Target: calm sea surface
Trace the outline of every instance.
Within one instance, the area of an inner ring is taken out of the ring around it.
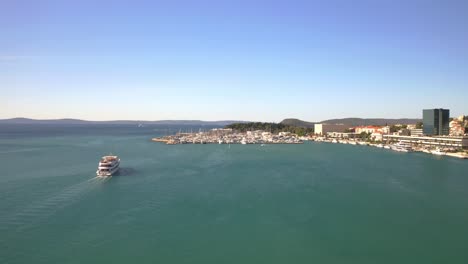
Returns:
[[[179,131],[179,127],[152,126],[139,128],[132,126],[50,126],[0,125],[0,263],[300,263],[468,263],[468,161],[417,153],[400,153],[368,147],[321,143],[306,143],[302,145],[225,145],[179,145],[171,146],[150,142],[151,137]],[[104,179],[94,177],[99,157],[111,152],[122,158],[120,175]],[[181,127],[185,131],[199,128]]]

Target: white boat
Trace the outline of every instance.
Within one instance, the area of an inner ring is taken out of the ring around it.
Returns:
[[[391,149],[395,151],[402,152],[412,152],[413,150],[411,144],[402,142],[401,141],[391,146]]]
[[[244,145],[247,144],[246,138],[244,138],[246,137],[242,138],[241,143],[242,144]]]
[[[98,165],[98,169],[96,172],[97,176],[111,176],[117,172],[119,170],[120,160],[117,156],[103,156],[100,161]]]
[[[431,154],[437,155],[441,155],[439,156],[444,155],[447,153],[441,151],[439,148],[435,148],[437,149],[431,151]]]
[[[338,143],[338,142],[335,138],[334,140],[333,138],[332,143]]]
[[[389,149],[392,148],[388,145],[385,145],[384,147],[385,149]]]

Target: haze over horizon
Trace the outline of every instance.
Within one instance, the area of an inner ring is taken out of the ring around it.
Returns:
[[[213,122],[231,121],[262,122],[273,122],[278,123],[286,119],[291,119],[289,118],[284,118],[280,120],[269,121],[261,120],[251,120],[229,119],[210,120],[198,119],[166,119],[154,120],[132,119],[124,120],[120,119],[106,120],[93,120],[74,118],[67,117],[63,118],[47,119],[36,119],[25,117],[16,117],[10,118],[0,119],[0,121],[20,119],[35,120],[76,120],[94,122],[107,122],[120,121],[143,122],[147,122],[170,121],[190,121]],[[387,118],[369,117],[370,118],[352,117],[346,118],[333,118],[329,120],[338,119],[352,119],[356,118],[361,119],[387,119]],[[315,122],[319,122],[326,121],[329,119],[317,120],[304,120],[300,119],[301,121],[310,122],[314,123]],[[422,119],[420,118],[402,117],[404,118],[388,118],[389,119]],[[297,118],[292,118],[295,119]]]
[[[466,103],[468,96],[468,15],[468,3],[461,1],[354,1],[329,1],[325,3],[306,1],[162,1],[79,1],[75,2],[37,1],[10,1],[0,2],[0,119],[19,117],[39,119],[74,118],[88,120],[242,120],[278,122],[285,118],[296,118],[307,121],[354,117],[369,118],[421,118],[423,108],[449,108],[452,116],[468,114]]]

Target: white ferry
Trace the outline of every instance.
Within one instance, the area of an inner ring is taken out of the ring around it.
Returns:
[[[96,172],[97,176],[111,176],[119,170],[120,160],[117,156],[103,156],[100,161],[98,166],[98,170]]]

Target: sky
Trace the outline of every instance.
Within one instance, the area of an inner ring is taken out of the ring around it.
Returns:
[[[409,0],[373,1],[243,1],[203,1],[137,1],[46,1],[1,0],[0,5],[0,118],[24,117],[41,119],[58,118],[77,118],[89,120],[157,120],[170,119],[280,121],[285,118],[297,118],[310,121],[350,117],[375,118],[421,118],[423,108],[449,108],[452,116],[468,114],[468,1],[413,1]]]

